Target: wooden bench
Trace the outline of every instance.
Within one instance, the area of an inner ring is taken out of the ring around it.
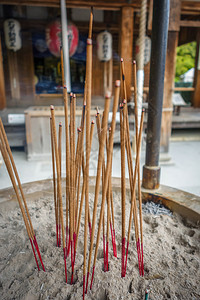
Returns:
[[[182,107],[186,107],[191,105],[189,104],[187,104],[184,100],[180,93],[174,93],[173,96],[172,100],[173,104],[173,111],[175,115],[179,115],[180,113],[181,106]]]

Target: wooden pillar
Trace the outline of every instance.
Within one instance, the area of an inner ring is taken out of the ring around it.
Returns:
[[[161,131],[161,135],[160,152],[165,154],[167,160],[168,156],[169,146],[169,142],[171,134],[172,115],[173,109],[173,105],[172,101],[174,84],[175,73],[176,59],[176,48],[178,44],[178,35],[180,28],[181,3],[181,0],[170,0],[170,13],[169,22],[168,39],[167,52],[165,70],[164,88],[163,107],[162,116]],[[161,155],[161,159],[165,159]]]
[[[5,85],[4,76],[3,59],[2,51],[1,40],[1,35],[0,38],[0,110],[5,108],[6,106],[6,102]]]
[[[127,87],[127,100],[129,101],[131,97],[131,93],[132,75],[132,64],[133,44],[133,8],[131,7],[122,7],[121,12],[121,29],[120,50],[120,54],[121,56],[124,60],[125,72],[125,76]]]
[[[194,87],[195,89],[193,97],[193,106],[196,107],[200,107],[200,31],[199,29],[197,36],[197,46],[196,57],[195,72],[195,76]]]

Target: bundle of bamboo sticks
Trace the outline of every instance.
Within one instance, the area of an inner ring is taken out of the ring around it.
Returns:
[[[61,48],[61,59],[65,116],[66,158],[66,229],[64,231],[61,185],[61,132],[62,124],[59,125],[58,136],[57,140],[54,109],[51,105],[51,137],[55,211],[57,246],[60,246],[60,227],[62,230],[62,234],[66,280],[67,283],[66,264],[66,258],[71,254],[71,263],[72,273],[70,282],[73,283],[73,278],[76,254],[80,228],[81,218],[84,217],[84,253],[83,276],[83,300],[88,290],[88,286],[91,268],[93,249],[94,251],[92,273],[91,277],[90,290],[92,287],[101,233],[103,234],[104,272],[109,271],[109,235],[111,235],[112,246],[113,250],[113,256],[117,257],[117,249],[115,233],[114,208],[112,188],[112,169],[113,141],[116,123],[116,114],[119,107],[120,114],[120,133],[121,155],[121,214],[122,218],[121,249],[121,276],[125,278],[128,258],[128,252],[131,232],[132,218],[134,222],[136,246],[138,259],[139,275],[144,276],[143,250],[142,209],[142,203],[140,183],[140,153],[144,115],[143,111],[138,125],[137,95],[136,74],[136,64],[133,60],[134,93],[135,105],[135,129],[137,149],[136,154],[135,167],[133,170],[133,161],[132,157],[127,104],[127,98],[125,74],[123,58],[121,60],[121,76],[122,86],[118,79],[115,83],[115,87],[112,114],[112,121],[109,128],[108,123],[108,115],[110,110],[111,94],[109,90],[105,93],[105,103],[102,117],[97,108],[96,122],[99,144],[98,160],[92,218],[90,217],[89,202],[89,170],[90,156],[94,126],[94,121],[91,122],[90,114],[91,104],[92,70],[92,34],[93,12],[91,9],[88,38],[87,43],[86,66],[86,74],[81,123],[77,130],[77,139],[76,136],[75,121],[76,115],[76,96],[71,93],[69,98],[70,116],[68,120],[68,95],[64,80],[63,54]],[[127,157],[131,195],[131,204],[129,218],[128,228],[126,228],[126,196],[125,163]],[[101,183],[102,181],[102,195],[100,215],[97,222],[97,209]],[[136,199],[136,184],[138,178],[138,185],[139,215]],[[95,232],[97,231],[96,241],[94,250]],[[83,217],[83,206],[85,200],[85,211]],[[105,214],[105,202],[107,205],[107,210]],[[88,236],[90,239],[90,244],[88,248]],[[120,101],[120,91],[123,96]],[[84,150],[84,137],[86,144]],[[82,176],[82,187],[81,184],[81,174]]]
[[[143,250],[142,204],[140,181],[140,153],[144,115],[142,110],[140,125],[138,123],[136,68],[136,62],[133,61],[135,113],[136,154],[135,167],[133,168],[127,104],[127,90],[123,58],[121,60],[121,81],[116,79],[114,92],[111,125],[107,124],[112,94],[110,90],[106,91],[103,115],[101,116],[97,108],[96,123],[99,145],[96,179],[93,207],[91,212],[89,208],[89,177],[90,155],[95,124],[90,115],[91,105],[92,75],[92,35],[93,13],[91,8],[87,45],[85,86],[80,127],[76,128],[76,95],[72,93],[68,95],[64,77],[63,51],[61,47],[61,61],[65,122],[64,126],[65,138],[65,153],[66,173],[65,186],[66,216],[63,212],[62,167],[62,123],[60,122],[57,131],[54,106],[50,107],[51,114],[50,123],[54,199],[55,215],[56,245],[60,248],[62,243],[64,260],[65,278],[66,283],[68,282],[67,273],[67,258],[70,257],[71,263],[71,278],[69,282],[73,284],[77,247],[81,222],[84,217],[84,251],[83,274],[83,300],[88,290],[89,278],[92,270],[90,288],[92,287],[101,234],[103,235],[104,271],[109,271],[109,243],[111,238],[113,252],[113,256],[117,258],[117,248],[115,232],[115,225],[114,206],[112,187],[112,174],[113,142],[116,124],[116,115],[119,108],[120,114],[121,173],[121,221],[122,225],[121,240],[121,278],[126,276],[131,228],[133,218],[139,271],[140,276],[144,276]],[[36,256],[35,249],[39,257],[43,270],[45,271],[28,210],[24,194],[1,120],[0,121],[0,148],[18,200],[38,269],[39,271],[39,264]],[[131,193],[131,201],[128,228],[126,222],[126,180],[125,175],[126,159],[128,163],[129,180]],[[99,218],[97,218],[97,210],[101,185],[102,185],[102,195]],[[138,183],[138,205],[136,199],[136,185]],[[122,96],[120,100],[120,91]]]
[[[9,175],[16,195],[20,208],[25,225],[27,232],[31,245],[31,246],[37,266],[38,270],[40,270],[39,264],[38,261],[36,254],[37,253],[41,264],[44,271],[45,271],[44,265],[42,259],[37,241],[28,209],[28,208],[25,197],[17,170],[12,154],[8,141],[4,127],[1,118],[0,119],[0,150]]]

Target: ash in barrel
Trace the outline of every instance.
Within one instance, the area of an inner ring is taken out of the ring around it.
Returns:
[[[165,215],[172,216],[172,212],[167,208],[161,204],[160,203],[156,203],[151,201],[152,202],[147,202],[142,204],[142,207],[143,213],[147,214],[151,214],[159,216],[160,215]]]

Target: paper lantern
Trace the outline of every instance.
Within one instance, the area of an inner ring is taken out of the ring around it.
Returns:
[[[112,36],[108,31],[104,31],[99,34],[98,33],[97,40],[97,54],[100,61],[109,61],[112,57]]]
[[[4,23],[4,30],[6,47],[10,50],[16,51],[22,48],[22,43],[20,33],[21,28],[20,24],[17,20],[13,19],[7,19]]]
[[[60,21],[57,20],[49,24],[46,29],[46,42],[49,50],[54,56],[59,57],[60,55],[60,49],[62,38],[62,30]],[[77,27],[74,24],[70,23],[68,25],[68,30],[67,35],[68,33],[69,51],[69,55],[71,58],[76,51],[78,45],[79,35]]]

